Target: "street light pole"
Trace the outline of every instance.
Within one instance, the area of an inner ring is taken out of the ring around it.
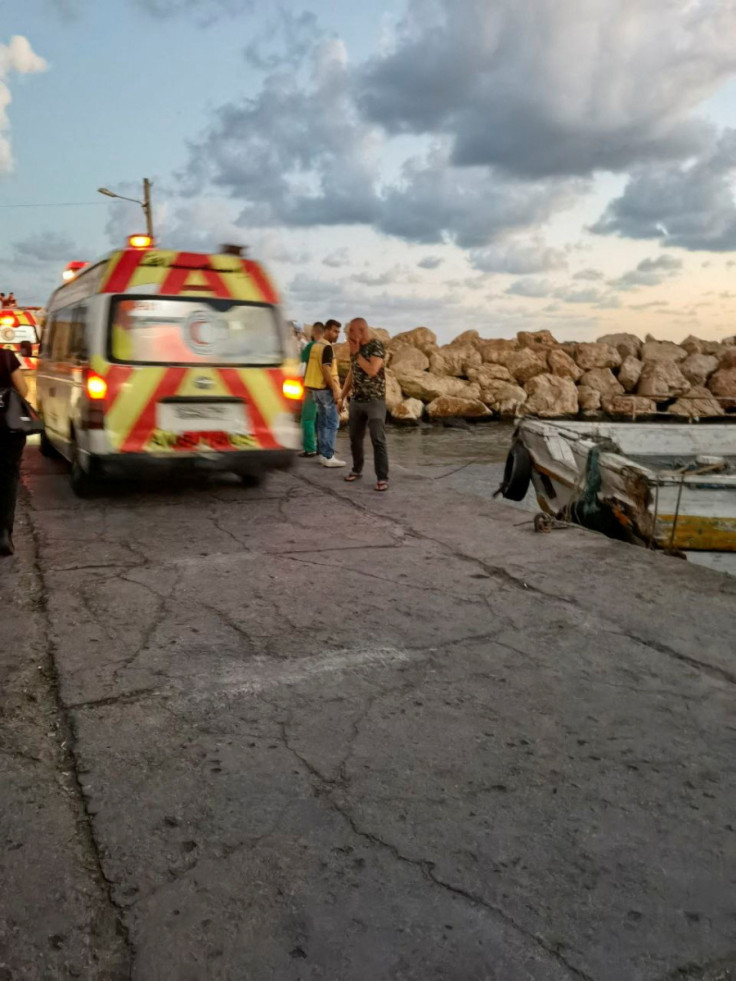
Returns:
[[[151,196],[151,181],[147,178],[143,178],[143,201],[121,195],[106,188],[98,188],[98,192],[109,197],[128,201],[139,204],[142,208],[145,216],[147,233],[150,238],[153,239],[153,226]]]
[[[142,204],[146,220],[148,236],[153,240],[153,225],[152,214],[151,197],[150,193],[151,189],[151,183],[148,178],[144,178],[143,183],[144,199]]]

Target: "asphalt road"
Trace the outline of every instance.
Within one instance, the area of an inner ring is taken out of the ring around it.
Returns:
[[[79,978],[148,981],[382,981],[734,981],[736,977],[736,617],[736,580],[574,530],[535,536],[525,513],[456,490],[438,476],[398,471],[386,496],[306,461],[255,491],[230,483],[113,489],[87,503],[72,497],[62,465],[46,462],[30,447],[18,531],[19,555],[2,565],[3,635],[0,656],[0,981]]]

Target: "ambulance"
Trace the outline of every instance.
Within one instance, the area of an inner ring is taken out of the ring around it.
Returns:
[[[147,236],[132,236],[126,247],[95,263],[83,264],[53,294],[48,305],[37,373],[37,406],[45,426],[40,449],[46,455],[61,454],[69,463],[73,491],[86,497],[103,478],[135,478],[158,473],[230,471],[249,484],[259,483],[268,470],[289,467],[301,442],[296,419],[303,393],[296,350],[281,313],[277,292],[262,266],[229,247],[217,255],[157,249]]]
[[[37,316],[41,308],[35,307],[26,307],[22,308],[0,308],[0,347],[13,351],[20,362],[29,390],[29,400],[35,404],[36,389],[35,380],[39,350],[40,333]]]

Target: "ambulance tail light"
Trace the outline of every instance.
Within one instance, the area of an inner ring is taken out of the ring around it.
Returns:
[[[91,370],[87,370],[84,382],[84,387],[86,398],[82,402],[82,412],[83,426],[88,430],[100,430],[104,428],[104,423],[108,386],[105,378]]]
[[[283,394],[287,399],[296,401],[304,399],[304,387],[302,381],[297,378],[288,378],[283,381],[282,390]]]
[[[105,399],[107,395],[107,383],[105,378],[93,372],[89,372],[86,379],[86,393],[89,399],[93,401],[101,401]]]

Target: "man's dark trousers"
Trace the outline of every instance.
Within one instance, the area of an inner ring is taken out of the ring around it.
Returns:
[[[353,463],[352,468],[354,473],[358,474],[362,473],[364,464],[364,440],[367,427],[373,448],[376,477],[378,481],[388,481],[388,456],[385,431],[386,405],[384,400],[375,400],[367,402],[357,402],[351,399],[349,409],[349,431]]]
[[[0,429],[0,532],[5,531],[12,533],[13,529],[15,508],[20,472],[20,466],[21,458],[26,441],[25,434]]]

